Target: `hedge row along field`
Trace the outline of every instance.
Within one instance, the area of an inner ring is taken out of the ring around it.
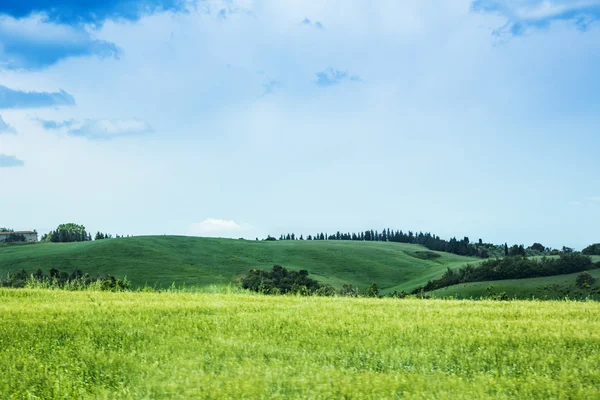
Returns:
[[[445,398],[464,399],[487,398],[600,398],[600,304],[595,302],[516,302],[325,298],[234,294],[138,293],[75,292],[0,288],[0,393],[11,398],[329,398]]]

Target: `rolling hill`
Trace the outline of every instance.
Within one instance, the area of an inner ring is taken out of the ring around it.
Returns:
[[[455,268],[480,259],[433,252],[421,246],[397,243],[342,241],[258,241],[170,236],[147,236],[74,243],[42,243],[26,245],[0,246],[0,276],[23,269],[31,273],[40,268],[45,271],[54,268],[70,272],[78,269],[91,275],[111,274],[120,277],[127,276],[134,286],[150,285],[160,287],[167,287],[174,283],[188,287],[204,287],[212,285],[227,285],[249,269],[256,268],[267,269],[276,264],[294,270],[307,269],[314,278],[338,288],[346,282],[363,289],[375,281],[384,292],[411,290],[442,274],[447,267]]]
[[[437,297],[453,297],[461,299],[486,297],[491,292],[497,294],[504,292],[509,298],[528,299],[534,297],[538,299],[562,299],[567,297],[573,299],[583,299],[588,298],[596,300],[600,300],[600,269],[595,269],[588,272],[598,281],[588,289],[579,288],[574,284],[578,273],[537,278],[491,281],[467,283],[455,285],[433,291],[431,294]],[[596,262],[600,262],[600,256],[593,256],[592,259]]]

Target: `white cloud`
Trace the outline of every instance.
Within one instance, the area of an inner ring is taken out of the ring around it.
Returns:
[[[232,220],[228,220],[209,218],[201,222],[197,223],[191,224],[189,228],[189,234],[197,236],[217,236],[222,237],[234,235],[236,232],[240,232],[244,230],[243,226]]]
[[[129,135],[150,133],[153,131],[149,124],[144,121],[135,119],[121,120],[104,120],[86,120],[80,127],[69,130],[69,134],[73,136],[79,136],[91,139],[109,139]]]

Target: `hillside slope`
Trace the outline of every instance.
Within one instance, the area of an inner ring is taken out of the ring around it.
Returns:
[[[568,297],[572,299],[583,299],[588,298],[596,300],[600,300],[600,269],[595,269],[588,272],[598,281],[588,289],[579,288],[574,284],[578,273],[537,278],[491,281],[469,283],[456,285],[432,291],[431,294],[437,297],[453,297],[462,299],[486,297],[490,292],[495,294],[504,293],[510,298],[527,299],[534,297],[538,299],[562,299]],[[592,256],[593,260],[597,262],[600,261],[600,257]]]
[[[410,290],[432,278],[440,276],[447,267],[455,267],[480,260],[446,253],[439,253],[439,258],[425,260],[419,257],[428,249],[420,246],[396,243],[339,241],[278,241],[274,242],[167,236],[147,236],[78,243],[46,243],[0,247],[0,276],[23,269],[31,273],[40,268],[46,271],[53,267],[70,272],[77,269],[89,274],[110,274],[120,277],[127,276],[135,286],[147,284],[165,287],[173,284],[191,286],[226,285],[251,268],[269,268],[276,263],[293,270],[306,269],[317,279],[339,288],[344,283],[350,283],[362,289],[375,281],[384,292],[395,290]]]

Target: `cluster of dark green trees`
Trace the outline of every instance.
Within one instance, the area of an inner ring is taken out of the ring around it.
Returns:
[[[476,242],[471,242],[467,236],[462,239],[452,238],[449,240],[441,239],[439,236],[429,233],[395,230],[387,228],[380,231],[374,230],[367,230],[363,232],[353,233],[347,233],[339,231],[334,234],[329,234],[321,232],[314,235],[308,235],[305,239],[303,235],[298,236],[293,233],[284,234],[280,235],[279,240],[332,240],[365,241],[393,242],[422,245],[430,250],[444,252],[466,256],[474,256],[482,258],[486,258],[504,255],[509,249],[507,245],[497,245],[489,243],[484,243],[481,238]],[[546,253],[550,250],[537,243],[527,248],[527,255],[541,255]],[[278,240],[275,237],[268,236],[265,240],[270,241]]]
[[[331,295],[335,294],[335,289],[329,285],[324,285],[311,278],[308,277],[308,271],[304,270],[296,271],[290,271],[280,266],[276,265],[269,271],[254,269],[250,270],[241,280],[241,287],[255,292],[266,294],[295,294],[310,295],[314,294]]]
[[[583,254],[588,255],[599,255],[600,257],[600,243],[596,243],[598,244],[594,244],[587,247],[582,251]]]
[[[414,294],[424,291],[430,291],[462,283],[541,277],[580,272],[600,267],[600,263],[595,265],[589,256],[579,253],[564,253],[558,258],[552,258],[544,257],[540,259],[534,259],[521,256],[510,256],[500,259],[492,259],[485,261],[478,267],[469,264],[457,270],[449,268],[440,279],[429,281],[424,287],[420,287],[414,290]]]
[[[50,232],[42,236],[41,241],[46,242],[64,243],[69,242],[74,242],[91,241],[92,239],[91,234],[86,231],[85,226],[72,223],[66,223],[58,226],[56,230]]]
[[[87,232],[85,226],[72,223],[66,223],[58,226],[56,230],[50,232],[42,236],[41,241],[44,242],[53,242],[58,243],[75,242],[92,241],[92,237],[91,233]],[[113,238],[112,234],[97,232],[94,237],[94,240],[100,240]],[[116,234],[116,238],[125,237],[117,235]]]
[[[484,244],[480,238],[478,244],[471,243],[468,237],[459,240],[455,238],[448,240],[441,239],[439,236],[429,233],[395,230],[387,228],[380,231],[374,230],[367,230],[363,232],[353,233],[347,233],[338,231],[334,234],[327,234],[322,232],[315,235],[307,235],[306,240],[332,240],[365,241],[394,242],[422,245],[430,250],[447,252],[460,255],[473,256],[477,256],[485,258],[490,257],[485,248],[488,244]],[[302,234],[298,236],[292,233],[285,235],[281,235],[279,240],[305,240]],[[270,237],[272,241],[275,238]]]
[[[112,235],[107,233],[97,232],[94,238],[94,240],[99,240],[110,239],[113,237]],[[119,237],[118,234],[117,237]]]
[[[323,284],[309,277],[308,271],[304,270],[296,271],[290,271],[283,267],[276,265],[269,271],[257,269],[252,269],[242,278],[240,283],[242,288],[259,293],[266,294],[292,294],[305,295],[328,296],[340,295],[344,296],[355,297],[361,296],[366,297],[379,297],[379,292],[377,284],[373,283],[367,290],[361,293],[350,284],[344,284],[339,292],[329,284]]]
[[[46,274],[40,269],[32,274],[22,270],[18,272],[9,274],[6,280],[0,281],[0,287],[19,288],[23,288],[30,284],[59,288],[69,288],[81,290],[94,285],[100,290],[105,291],[125,291],[130,289],[130,282],[124,279],[118,279],[111,275],[96,277],[92,277],[79,270],[69,273],[53,268]]]

